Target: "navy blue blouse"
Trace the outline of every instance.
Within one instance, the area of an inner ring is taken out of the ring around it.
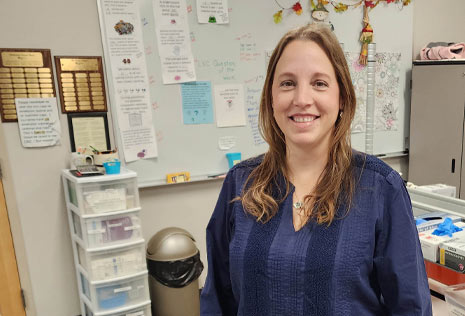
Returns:
[[[259,157],[242,162],[231,169],[225,180],[215,209],[207,228],[208,275],[201,296],[201,316],[237,315],[252,316],[257,315],[278,316],[316,315],[320,316],[375,315],[432,315],[431,302],[426,273],[409,197],[403,182],[399,174],[377,158],[356,153],[354,160],[355,173],[359,179],[349,214],[335,221],[329,226],[309,222],[296,233],[292,218],[292,193],[280,205],[277,213],[266,225],[256,221],[254,217],[244,211],[240,201],[230,202],[239,195],[249,174],[262,161]],[[281,176],[277,182],[281,192],[285,192],[286,181]],[[341,206],[338,213],[345,212],[345,207]]]

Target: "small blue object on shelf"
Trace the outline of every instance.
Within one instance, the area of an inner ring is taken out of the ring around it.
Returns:
[[[443,223],[439,224],[438,228],[431,234],[439,236],[443,236],[448,235],[446,236],[452,237],[453,233],[460,231],[462,231],[462,228],[455,226],[452,221],[449,217],[446,217]]]
[[[112,161],[104,162],[103,165],[105,169],[106,174],[118,174],[120,173],[120,169],[121,163],[119,160],[116,160]]]
[[[236,152],[232,153],[226,153],[226,156],[228,160],[229,168],[232,168],[233,166],[241,161],[241,153],[239,152]]]

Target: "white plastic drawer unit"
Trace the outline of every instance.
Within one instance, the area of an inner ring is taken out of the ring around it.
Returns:
[[[65,190],[66,201],[73,211],[80,215],[91,214],[101,214],[135,208],[139,208],[139,200],[136,173],[122,168],[121,174],[84,177],[76,177],[71,174],[69,170],[64,170],[63,175]]]
[[[104,316],[108,315],[117,316],[151,316],[151,305],[149,304],[145,304],[139,307],[134,308],[132,307],[126,308],[125,307],[123,311],[119,312],[111,312],[111,315],[107,312],[103,312],[95,313],[92,311],[90,307],[85,304],[84,303],[85,309],[85,316]],[[140,305],[142,304],[137,304]]]
[[[100,281],[123,277],[137,273],[139,273],[147,270],[145,252],[145,243],[141,238],[140,240],[126,245],[102,248],[97,248],[85,250],[79,243],[76,244],[78,252],[78,269],[86,278],[92,281]]]
[[[120,243],[124,243],[137,240],[142,238],[141,228],[139,214],[140,208],[122,211],[115,215],[83,215],[81,216],[71,211],[73,221],[74,233],[82,242],[86,248],[107,246]]]
[[[150,300],[149,296],[147,272],[146,271],[129,278],[113,280],[109,282],[90,282],[85,276],[81,274],[81,283],[82,289],[81,298],[94,314],[102,312],[109,312],[109,315],[113,315],[124,310],[132,307],[138,304],[147,304]]]

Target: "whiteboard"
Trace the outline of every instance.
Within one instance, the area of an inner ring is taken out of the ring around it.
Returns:
[[[197,23],[196,1],[187,0],[189,26],[191,35],[191,47],[195,62],[197,81],[210,81],[213,89],[216,84],[242,84],[244,88],[246,126],[239,127],[217,128],[215,124],[184,125],[182,115],[181,85],[166,85],[162,83],[160,63],[158,52],[152,4],[150,0],[139,0],[151,99],[153,119],[157,136],[158,158],[142,159],[125,165],[138,173],[139,186],[147,186],[165,183],[166,174],[178,172],[189,171],[193,179],[203,179],[209,175],[227,172],[228,166],[225,152],[241,152],[243,160],[267,151],[267,145],[260,139],[255,122],[266,70],[265,52],[272,50],[285,32],[294,27],[303,25],[311,21],[309,1],[302,1],[303,12],[299,17],[290,10],[283,12],[283,21],[279,24],[275,24],[272,15],[280,9],[274,0],[229,0],[229,24],[201,24]],[[396,52],[401,54],[400,94],[398,116],[399,123],[397,131],[377,132],[374,138],[375,155],[404,151],[408,133],[408,112],[410,101],[410,90],[406,88],[410,80],[412,45],[412,29],[413,9],[412,5],[400,9],[396,4],[380,4],[370,13],[370,17],[378,52]],[[359,38],[362,25],[362,8],[350,9],[343,13],[337,13],[328,5],[329,19],[335,28],[335,32],[345,51],[356,52],[360,50]],[[236,141],[236,146],[227,151],[220,150],[218,142],[221,137],[233,137]],[[352,146],[359,150],[364,150],[365,138],[364,132],[352,135]],[[113,109],[113,123],[118,147],[123,148],[118,132],[118,123]],[[295,1],[281,0],[280,4],[286,7],[291,7]],[[112,80],[108,78],[111,105],[112,103]],[[107,75],[111,76],[110,65],[106,64]]]

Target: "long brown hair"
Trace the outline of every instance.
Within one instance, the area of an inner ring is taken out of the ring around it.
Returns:
[[[260,130],[265,141],[269,144],[269,148],[260,165],[251,172],[244,186],[243,191],[239,199],[247,212],[256,217],[258,221],[265,223],[271,219],[278,211],[278,205],[286,198],[290,191],[290,187],[286,159],[286,145],[284,135],[278,126],[273,116],[272,101],[272,86],[276,66],[284,50],[289,43],[295,40],[313,41],[324,51],[334,68],[340,92],[341,108],[342,113],[337,119],[331,140],[327,163],[318,181],[314,191],[306,196],[304,207],[306,213],[320,224],[325,223],[330,224],[335,218],[337,209],[341,203],[345,203],[348,212],[351,205],[355,184],[352,168],[352,151],[350,141],[350,125],[355,114],[356,98],[349,71],[344,54],[336,37],[327,27],[313,24],[292,30],[285,34],[274,50],[269,62],[264,86],[261,97],[259,116]],[[273,191],[277,185],[277,179],[280,173],[286,178],[286,191],[278,201],[273,196]]]

